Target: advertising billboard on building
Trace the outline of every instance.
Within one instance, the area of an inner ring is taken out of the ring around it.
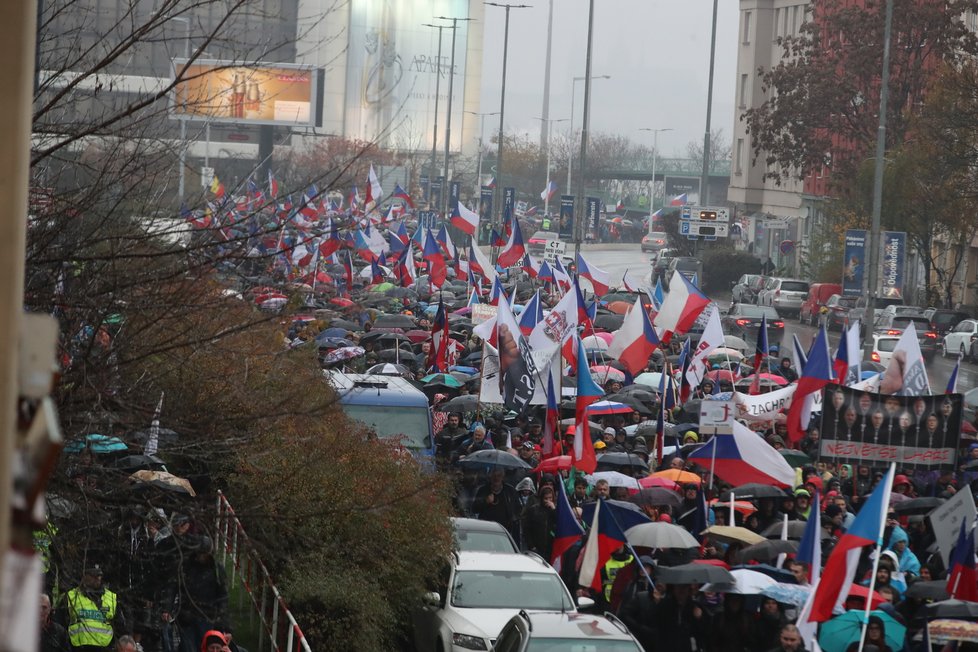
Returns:
[[[198,60],[187,66],[185,60],[176,59],[173,63],[174,80],[179,73],[181,80],[175,84],[171,105],[171,118],[219,122],[295,126],[315,126],[318,122],[321,103],[319,99],[319,74],[311,67],[288,64],[259,64],[243,66],[228,61]]]
[[[481,202],[479,207],[480,211],[480,218],[484,224],[492,222],[493,200],[494,189],[488,186],[482,186],[480,192]]]
[[[867,250],[867,231],[863,230],[849,229],[845,233],[842,283],[843,287],[842,294],[846,296],[861,296],[863,292],[863,279],[867,262],[866,258]]]
[[[588,197],[585,199],[586,209],[586,226],[589,233],[596,234],[600,227],[600,198]]]
[[[560,213],[558,231],[561,238],[573,238],[574,232],[574,213],[575,195],[562,195],[560,202]]]
[[[459,21],[455,38],[454,68],[452,71],[452,22],[433,20],[434,16],[468,17],[469,0],[351,0],[348,35],[345,113],[344,132],[351,136],[408,151],[426,151],[433,141],[436,104],[436,85],[438,93],[437,103],[441,118],[438,129],[444,129],[445,103],[448,96],[449,78],[453,72],[451,148],[457,151],[462,143],[463,102],[469,29],[482,29],[481,24],[471,28],[468,21]],[[443,30],[423,26],[427,23],[446,24]],[[439,33],[442,37],[441,56],[439,60]],[[439,146],[443,147],[444,134],[439,134]]]
[[[879,296],[892,299],[902,299],[904,295],[904,283],[907,234],[903,232],[883,231],[882,235],[881,252],[881,268],[879,290]]]
[[[503,190],[503,217],[504,221],[510,220],[515,216],[516,196],[516,187],[505,187]]]

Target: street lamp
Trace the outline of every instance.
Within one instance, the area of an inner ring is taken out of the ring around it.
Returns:
[[[179,166],[178,197],[182,205],[185,194],[185,177],[186,155],[186,116],[184,113],[180,120],[180,135],[181,143],[179,153]],[[186,28],[184,40],[184,59],[188,61],[190,54],[190,33],[191,27],[190,18],[183,16],[171,16],[166,20],[184,23]]]
[[[430,161],[428,187],[425,191],[429,204],[431,200],[431,185],[434,179],[436,168],[437,135],[438,131],[438,101],[440,93],[440,82],[442,66],[442,31],[446,26],[425,23],[421,25],[433,28],[438,30],[437,70],[436,73],[436,90],[434,106],[433,139]],[[441,192],[444,194],[444,187]]]
[[[482,113],[470,111],[465,111],[465,113],[476,116],[480,118],[480,132],[479,141],[478,168],[476,186],[476,191],[478,198],[478,206],[480,216],[481,214],[481,204],[482,200],[481,189],[481,184],[483,157],[485,116],[494,116],[499,114],[499,112]]]
[[[703,160],[700,184],[700,197],[699,204],[707,207],[709,200],[709,180],[711,148],[711,123],[715,61],[717,27],[718,7],[718,0],[713,0],[713,6],[711,40],[708,86],[708,94],[706,110],[706,121],[704,137]]]
[[[452,107],[453,90],[455,57],[455,50],[458,21],[469,21],[473,18],[461,18],[437,16],[436,19],[441,20],[452,21],[452,36],[451,57],[449,71],[449,82],[446,113],[446,131],[444,161],[444,176],[443,185],[448,184],[449,171]],[[443,215],[448,215],[449,194],[443,186],[442,191],[442,202],[444,211]]]
[[[574,138],[574,118],[575,108],[576,86],[577,82],[587,79],[583,76],[573,78],[572,83],[571,112],[570,116],[571,150],[576,141]],[[572,158],[569,152],[567,167],[567,178],[566,185],[569,193],[571,188]],[[598,76],[591,76],[591,79],[610,79],[611,75],[600,75]]]
[[[545,203],[544,212],[545,217],[549,218],[549,201],[550,195],[549,191],[551,180],[550,174],[551,170],[551,149],[548,145],[547,149],[546,172],[546,190],[547,194],[544,199]],[[553,123],[567,121],[570,119],[552,119],[544,117],[534,118],[540,120],[544,126],[548,144],[552,137],[552,131]]]
[[[485,2],[484,5],[505,8],[504,43],[502,73],[499,129],[497,147],[496,175],[498,180],[496,187],[494,201],[495,207],[498,212],[500,224],[502,220],[502,203],[499,196],[501,191],[503,152],[505,96],[507,63],[510,9],[530,8],[530,5],[518,5],[490,2]],[[493,247],[493,263],[498,252]]]
[[[640,128],[639,131],[647,131],[653,133],[653,150],[652,173],[652,178],[650,192],[650,208],[648,230],[652,232],[652,219],[655,209],[655,192],[656,172],[657,156],[658,152],[657,145],[657,137],[660,132],[665,132],[672,131],[672,128]]]
[[[580,151],[580,160],[581,178],[578,184],[577,208],[582,219],[575,220],[575,260],[579,260],[582,241],[585,235],[585,210],[584,199],[586,175],[587,152],[589,135],[591,83],[593,78],[591,69],[592,61],[594,10],[594,0],[590,0],[589,4],[587,38],[585,60],[584,106],[583,111]]]

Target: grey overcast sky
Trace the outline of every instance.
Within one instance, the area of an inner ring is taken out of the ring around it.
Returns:
[[[659,150],[665,155],[685,153],[687,141],[704,139],[712,9],[712,0],[595,0],[592,75],[611,75],[611,79],[592,81],[591,130],[625,135],[635,141],[652,145],[652,133],[640,132],[639,128],[671,128],[675,131],[659,134]],[[511,10],[505,129],[538,133],[543,94],[548,0],[521,0],[532,8]],[[584,76],[587,26],[588,0],[554,0],[554,12],[550,118],[570,118],[572,78]],[[734,117],[736,58],[739,7],[735,0],[721,0],[719,6],[712,128],[721,128],[729,144]],[[499,110],[505,9],[486,6],[481,112]],[[580,129],[583,110],[583,82],[576,83],[575,124]],[[554,124],[554,132],[567,128],[567,123]]]

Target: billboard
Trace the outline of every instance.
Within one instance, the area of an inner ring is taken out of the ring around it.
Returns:
[[[494,189],[488,186],[481,186],[480,191],[480,197],[481,199],[479,209],[481,221],[484,224],[488,224],[492,222],[493,201]]]
[[[867,230],[848,229],[845,233],[842,283],[843,287],[842,295],[847,296],[863,296],[863,278],[866,267],[867,241]]]
[[[185,68],[186,60],[175,59],[173,63],[174,80],[179,71],[183,79],[175,84],[171,105],[171,118],[219,122],[295,126],[315,126],[318,122],[320,103],[319,74],[311,67],[289,64],[259,64],[243,66],[227,61],[197,60]]]
[[[514,217],[515,212],[516,198],[516,191],[515,187],[504,187],[503,192],[503,219],[505,223]]]
[[[452,61],[452,22],[432,20],[434,16],[469,17],[469,0],[429,0],[408,2],[401,0],[354,0],[348,3],[350,10],[347,54],[344,133],[350,136],[410,151],[427,151],[433,142],[436,108],[440,116],[439,129],[443,131],[450,75],[453,75],[451,148],[457,151],[462,143],[463,102],[469,26],[468,21],[459,21],[455,36],[454,69],[450,69]],[[425,23],[445,24],[445,29],[426,28]],[[439,133],[439,147],[443,147],[444,134]],[[439,59],[439,34],[442,40]]]
[[[840,463],[883,466],[895,461],[899,469],[918,470],[953,469],[961,430],[962,398],[961,394],[904,396],[886,395],[830,384],[825,389],[822,411],[820,458]]]
[[[575,195],[562,195],[560,201],[559,221],[557,230],[561,238],[569,239],[574,237],[574,215]]]
[[[590,233],[595,234],[599,230],[600,212],[600,199],[593,197],[588,197],[585,199],[586,213],[586,227]]]
[[[904,283],[907,236],[905,232],[883,231],[882,235],[881,252],[881,271],[878,297],[901,299],[905,296],[903,288]]]

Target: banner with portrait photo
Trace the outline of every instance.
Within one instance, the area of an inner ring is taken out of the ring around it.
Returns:
[[[960,435],[962,415],[962,398],[961,394],[904,396],[882,394],[831,384],[825,388],[822,409],[820,460],[883,467],[894,461],[901,470],[933,470],[954,468]]]

